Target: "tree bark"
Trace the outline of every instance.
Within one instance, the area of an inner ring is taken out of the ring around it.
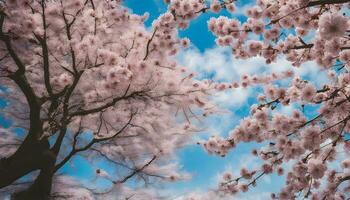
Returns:
[[[43,157],[44,159],[39,174],[31,186],[25,190],[14,193],[11,197],[12,200],[49,200],[50,198],[51,191],[52,185],[52,181],[55,170],[56,155],[50,151],[49,150],[44,153]]]
[[[27,174],[35,170],[39,169],[43,161],[42,157],[44,156],[43,153],[44,151],[49,149],[49,145],[48,141],[37,141],[28,136],[23,142],[16,152],[11,156],[7,158],[0,159],[0,188],[6,187],[11,184],[18,179]]]

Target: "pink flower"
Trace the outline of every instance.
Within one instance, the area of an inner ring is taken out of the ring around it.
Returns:
[[[181,46],[184,48],[188,48],[190,43],[190,40],[187,38],[183,38],[181,41]]]
[[[305,165],[301,164],[298,164],[293,167],[293,172],[294,172],[296,176],[301,177],[305,176],[306,172],[307,174],[307,169]]]
[[[252,18],[255,18],[256,19],[261,17],[262,15],[262,11],[260,7],[258,6],[254,6],[254,7],[247,9],[246,13],[247,15],[248,16]]]
[[[258,41],[249,41],[248,44],[248,51],[249,55],[254,56],[258,54],[259,54],[262,49],[263,45],[262,42]]]
[[[234,3],[233,3],[226,5],[226,9],[230,12],[232,13],[236,11],[236,7]]]
[[[240,172],[240,174],[243,178],[248,179],[252,178],[250,177],[252,176],[246,168],[242,168]]]
[[[345,159],[347,160],[343,160],[341,164],[341,167],[344,168],[350,168],[350,159]]]
[[[264,30],[264,26],[265,26],[263,21],[257,20],[252,20],[251,28],[253,32],[253,33],[257,34],[261,34]]]
[[[266,96],[261,94],[258,96],[258,101],[261,102],[262,102],[266,101]]]
[[[259,122],[266,122],[264,121],[268,120],[268,115],[266,110],[265,109],[263,110],[257,110],[255,114],[254,115],[254,116],[257,120]]]
[[[335,37],[339,37],[343,36],[348,28],[348,19],[342,15],[338,13],[325,13],[320,17],[319,24],[319,30],[320,36],[327,40]]]
[[[277,91],[275,87],[271,85],[267,85],[269,86],[265,87],[265,93],[269,98],[274,99],[276,95]]]
[[[208,22],[208,27],[210,31],[215,32],[216,28],[216,19],[214,18],[210,18],[210,20]]]
[[[218,0],[214,0],[210,6],[211,11],[215,13],[219,13],[221,10],[221,6]]]
[[[277,174],[281,176],[282,174],[283,176],[284,170],[283,168],[282,168],[278,168],[277,170]]]
[[[313,178],[318,179],[322,178],[325,174],[325,172],[327,169],[326,165],[324,164],[323,164],[322,160],[316,159],[310,159],[308,163],[308,171]]]
[[[349,62],[350,58],[350,50],[346,50],[342,51],[339,55],[340,62],[341,60],[344,64],[345,63]]]
[[[242,192],[247,192],[248,190],[248,185],[244,184],[243,184],[239,186]]]
[[[321,142],[320,134],[321,130],[318,126],[309,126],[303,133],[302,131],[303,143],[303,147],[307,149],[311,150],[318,147],[318,146]]]
[[[310,84],[307,84],[302,90],[301,96],[303,100],[307,101],[311,101],[315,94],[316,94],[316,90],[314,86]]]
[[[231,184],[229,185],[228,186],[228,190],[229,190],[231,194],[237,193],[238,191],[237,185],[235,184]]]
[[[289,17],[284,17],[286,18],[282,18],[280,21],[280,23],[282,27],[287,29],[292,27],[293,23],[292,24],[292,19]]]
[[[271,165],[267,164],[263,164],[262,169],[263,172],[267,174],[268,174],[272,173],[273,169]]]
[[[307,29],[299,28],[297,28],[296,31],[298,36],[303,36],[307,35],[308,31]]]
[[[232,174],[228,172],[226,172],[225,174],[224,172],[223,179],[226,181],[228,181],[232,179]]]

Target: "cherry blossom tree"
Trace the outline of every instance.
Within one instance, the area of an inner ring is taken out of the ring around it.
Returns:
[[[241,120],[238,126],[233,129],[227,138],[217,137],[212,137],[208,140],[200,143],[210,153],[224,156],[239,143],[255,142],[260,143],[264,147],[252,151],[253,156],[259,156],[263,162],[261,168],[250,170],[245,168],[241,169],[239,177],[235,177],[229,172],[223,174],[219,187],[219,191],[233,194],[240,191],[245,192],[253,188],[261,177],[274,173],[281,175],[286,174],[286,184],[279,193],[270,195],[274,199],[348,199],[350,184],[349,164],[350,142],[350,112],[350,66],[349,11],[350,1],[346,0],[257,0],[254,6],[249,7],[246,11],[247,20],[243,23],[237,19],[224,16],[212,18],[208,21],[208,26],[211,32],[217,37],[216,41],[218,45],[232,48],[233,55],[238,59],[247,59],[258,56],[264,58],[267,64],[273,63],[279,58],[284,58],[297,68],[303,68],[303,64],[307,62],[315,62],[320,70],[328,73],[329,81],[323,82],[321,86],[315,84],[312,80],[304,79],[294,74],[292,69],[283,73],[244,75],[240,81],[231,85],[235,88],[256,86],[263,88],[263,93],[258,98],[258,103],[251,107],[251,115]],[[218,1],[214,0],[209,8],[215,12],[225,7],[225,1]],[[282,114],[277,110],[286,106],[293,106],[294,110],[291,114]],[[303,112],[306,108],[313,109],[318,113],[313,116]],[[175,1],[174,6],[181,1]],[[284,79],[284,84],[279,81]]]
[[[20,199],[81,198],[92,199],[98,192],[92,189],[79,186],[69,177],[56,176],[60,169],[71,161],[78,154],[84,156],[90,161],[101,158],[117,168],[118,174],[112,174],[100,169],[96,169],[96,176],[109,180],[113,186],[111,190],[121,188],[125,182],[135,177],[146,183],[155,180],[173,181],[184,178],[170,158],[175,150],[188,142],[192,133],[197,130],[191,120],[206,116],[214,110],[207,99],[210,92],[221,87],[209,81],[199,81],[194,79],[194,74],[177,64],[174,58],[179,49],[187,47],[189,43],[188,39],[179,39],[177,28],[184,27],[185,21],[176,19],[187,12],[174,14],[169,11],[154,21],[151,28],[147,30],[144,25],[147,15],[141,16],[131,14],[121,4],[121,0],[74,0],[70,1],[56,0],[8,0],[0,2],[0,70],[1,98],[7,101],[7,106],[0,112],[11,121],[11,128],[1,128],[0,139],[0,187],[10,193],[12,199]],[[130,196],[134,195],[132,190],[124,188]],[[19,130],[24,130],[25,136],[20,138]],[[27,176],[37,171],[37,176]],[[29,186],[18,188],[19,185]],[[142,190],[139,196],[144,196]]]
[[[125,182],[136,176],[146,183],[154,179],[175,180],[182,178],[168,156],[189,140],[190,132],[197,130],[191,122],[193,117],[206,116],[214,111],[207,98],[211,90],[218,90],[253,87],[260,87],[264,90],[251,109],[251,115],[241,120],[226,138],[216,136],[200,143],[209,153],[224,156],[238,144],[252,142],[261,143],[262,149],[252,149],[252,156],[259,156],[263,163],[260,168],[255,170],[241,169],[239,177],[234,177],[230,172],[224,173],[218,187],[218,193],[231,194],[247,191],[256,185],[261,177],[274,173],[286,176],[286,184],[279,193],[270,195],[275,199],[349,199],[350,162],[347,157],[350,152],[350,93],[349,89],[350,77],[349,0],[257,0],[254,6],[247,9],[245,23],[227,15],[208,20],[208,29],[217,37],[216,44],[231,48],[236,59],[247,59],[258,56],[264,58],[268,65],[280,58],[286,58],[296,68],[302,68],[306,62],[315,62],[319,69],[328,73],[329,79],[320,85],[294,74],[293,69],[269,74],[243,75],[239,82],[214,84],[210,81],[199,81],[194,79],[194,74],[187,71],[176,63],[174,56],[182,48],[189,47],[189,39],[178,39],[178,29],[186,29],[192,20],[207,12],[218,13],[225,9],[232,13],[236,11],[235,0],[164,0],[169,10],[154,21],[149,31],[143,24],[148,17],[131,14],[117,1],[76,0],[70,1],[9,0],[0,2],[0,50],[2,97],[9,103],[2,111],[12,122],[11,130],[1,128],[0,149],[2,157],[0,164],[0,188],[14,188],[23,181],[25,175],[39,171],[27,188],[11,190],[13,199],[35,198],[40,199],[71,197],[78,194],[95,195],[93,190],[79,187],[68,177],[56,177],[57,172],[78,154],[85,155],[90,159],[102,157],[127,173],[120,175],[111,174],[96,168],[96,175],[111,181],[114,189],[120,189]],[[128,195],[152,195],[149,191],[133,191],[123,188]],[[289,114],[282,114],[277,111],[286,106],[293,106],[294,110]],[[26,131],[24,139],[13,133],[19,128]],[[312,117],[304,112],[309,107],[318,113]],[[188,199],[202,199],[203,195],[192,194]],[[216,196],[211,192],[206,197]]]

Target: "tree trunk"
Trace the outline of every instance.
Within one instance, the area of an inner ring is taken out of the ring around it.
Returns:
[[[27,137],[18,149],[13,155],[8,158],[4,158],[0,160],[0,188],[6,187],[11,184],[18,179],[27,174],[35,170],[40,169],[43,161],[43,152],[49,149],[49,145],[48,141],[38,141],[34,140],[29,137]]]
[[[46,200],[50,199],[51,190],[52,186],[52,181],[54,173],[56,159],[56,155],[54,154],[50,151],[46,151],[43,156],[44,160],[43,161],[44,165],[41,167],[40,172],[33,184],[28,188],[22,191],[14,193],[11,197],[12,200]]]

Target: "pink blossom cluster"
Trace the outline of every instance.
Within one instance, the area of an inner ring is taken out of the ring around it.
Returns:
[[[257,1],[257,5],[247,9],[246,14],[248,18],[243,24],[233,18],[232,19],[225,17],[212,18],[208,23],[209,28],[217,37],[217,43],[222,46],[228,46],[232,47],[234,55],[238,58],[246,58],[259,55],[265,57],[267,64],[275,60],[278,54],[282,54],[296,66],[300,66],[304,62],[312,60],[316,61],[319,65],[325,68],[330,68],[336,61],[342,52],[346,50],[349,45],[349,41],[345,37],[349,25],[348,18],[342,14],[341,7],[346,4],[331,3],[325,3],[326,7],[321,3],[314,5],[310,2],[306,1],[294,2],[296,1],[280,1],[273,3],[269,1]],[[264,41],[251,40],[248,32],[262,37]],[[310,40],[307,36],[315,33],[316,35]],[[295,30],[295,34],[287,30],[292,28]],[[346,65],[348,60],[340,60]]]
[[[220,184],[220,190],[225,192],[234,193],[238,191],[246,191],[242,185],[249,185],[256,184],[256,177],[274,172],[278,174],[282,174],[284,170],[283,164],[291,161],[297,163],[293,169],[288,172],[287,184],[279,195],[274,195],[274,198],[283,199],[287,199],[294,198],[296,193],[304,190],[312,183],[310,190],[314,194],[321,193],[325,196],[332,196],[337,194],[343,194],[344,190],[335,193],[336,189],[348,176],[346,170],[337,171],[336,186],[329,190],[321,190],[327,186],[320,187],[320,180],[325,178],[326,174],[335,169],[326,167],[336,160],[336,155],[344,151],[336,147],[343,147],[346,153],[349,145],[346,135],[350,129],[348,121],[350,118],[348,113],[350,104],[348,99],[349,91],[343,89],[340,81],[335,86],[318,90],[311,84],[296,77],[288,89],[281,88],[273,85],[267,85],[264,92],[265,94],[258,97],[261,103],[251,107],[251,116],[241,120],[239,125],[233,129],[227,140],[219,137],[214,139],[210,138],[207,142],[202,143],[209,153],[216,152],[221,155],[228,152],[227,146],[217,144],[225,144],[225,141],[233,144],[237,144],[243,142],[253,142],[262,143],[269,142],[268,148],[258,151],[254,149],[253,154],[260,157],[265,163],[259,171],[254,171],[254,175],[248,176],[243,173],[242,177],[247,183],[242,182],[242,178],[223,181]],[[295,109],[290,115],[280,114],[274,111],[276,107],[298,103],[300,105],[312,104],[321,105],[317,115],[312,118],[307,117],[301,110]],[[341,165],[344,169],[348,169],[348,161],[344,160]],[[332,179],[328,185],[331,185]],[[345,93],[340,94],[341,91]]]
[[[234,56],[239,59],[246,59],[257,56],[265,58],[267,64],[271,63],[282,57],[291,62],[293,66],[303,68],[304,63],[312,61],[318,65],[320,71],[327,71],[330,80],[316,87],[313,80],[305,80],[297,76],[290,71],[277,77],[275,72],[267,76],[263,74],[249,75],[243,75],[239,83],[234,83],[233,88],[255,85],[264,88],[263,93],[258,96],[258,104],[251,106],[251,115],[241,120],[226,139],[217,136],[201,143],[208,152],[220,154],[229,153],[224,141],[234,144],[252,142],[261,143],[264,148],[253,151],[253,155],[260,157],[263,162],[261,168],[248,172],[244,168],[241,177],[234,177],[230,174],[224,174],[218,190],[229,193],[244,192],[257,183],[259,178],[271,173],[287,174],[286,184],[279,194],[272,194],[273,199],[295,199],[299,193],[304,194],[304,198],[317,199],[343,199],[347,198],[349,174],[347,170],[349,160],[338,157],[344,152],[348,156],[349,112],[350,108],[349,89],[349,69],[348,64],[350,57],[348,32],[349,26],[349,16],[344,10],[348,9],[349,3],[344,1],[303,1],[281,0],[277,1],[263,0],[257,0],[255,6],[249,7],[246,11],[247,20],[243,22],[231,17],[219,16],[208,21],[208,28],[217,37],[216,41],[218,45],[231,47]],[[288,114],[278,113],[285,106],[290,106],[294,109]],[[317,114],[311,116],[305,112],[305,107],[313,107]],[[275,80],[285,79],[289,82],[288,86],[275,83]],[[285,167],[286,162],[294,163],[292,169]]]
[[[189,25],[190,20],[192,20],[199,16],[199,15],[208,11],[210,11],[214,13],[220,13],[220,11],[224,8],[225,8],[230,12],[234,12],[236,9],[234,2],[234,0],[228,0],[224,1],[218,0],[214,0],[209,3],[204,0],[164,0],[164,2],[169,4],[168,10],[171,12],[177,22],[178,26],[180,29],[184,29],[188,27]]]
[[[239,82],[233,82],[232,84],[232,88],[236,88],[241,87],[246,88],[250,86],[266,85],[271,84],[279,80],[287,79],[293,77],[294,73],[292,70],[287,70],[282,72],[276,73],[278,72],[272,72],[271,74],[255,75],[243,74],[240,79]],[[258,100],[264,100],[265,98],[265,96],[260,96],[262,97]]]
[[[233,140],[231,141],[226,140],[221,138],[217,136],[211,136],[207,141],[203,143],[199,142],[198,144],[202,144],[204,147],[208,152],[208,153],[213,154],[219,155],[223,157],[226,155],[231,148],[235,147],[235,144]]]

